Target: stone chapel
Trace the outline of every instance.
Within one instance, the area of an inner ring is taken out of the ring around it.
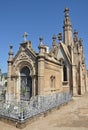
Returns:
[[[73,34],[72,30],[72,26],[69,15],[69,9],[65,7],[64,14],[65,12],[63,27],[63,37],[61,32],[57,35],[59,36],[53,35],[52,40],[52,45],[51,49],[43,43],[43,38],[41,37],[39,38],[40,42],[38,47],[39,51],[39,53],[37,53],[33,50],[31,41],[26,41],[26,37],[27,35],[25,32],[25,38],[23,43],[21,43],[18,51],[16,55],[13,57],[13,53],[12,46],[10,46],[9,56],[8,61],[8,74],[7,85],[6,100],[9,101],[21,101],[19,100],[29,101],[33,96],[38,95],[46,95],[54,93],[64,92],[68,92],[72,94],[73,95],[79,95],[83,94],[88,90],[87,85],[87,73],[85,61],[84,52],[82,43],[82,39],[78,37],[78,32],[75,30]],[[58,41],[57,43],[57,39],[58,37]]]

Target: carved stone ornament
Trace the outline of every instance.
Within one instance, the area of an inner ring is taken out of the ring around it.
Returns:
[[[16,59],[13,65],[16,66],[18,66],[16,65],[23,61],[27,61],[32,62],[32,57],[27,55],[26,54],[25,52],[21,52],[17,58]]]

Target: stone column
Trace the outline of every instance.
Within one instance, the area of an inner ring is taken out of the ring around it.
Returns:
[[[43,95],[44,91],[44,58],[39,58],[38,61],[38,93],[39,95]]]
[[[74,64],[72,67],[72,78],[73,90],[73,96],[78,95],[77,85],[76,80],[76,66]]]
[[[85,81],[86,75],[85,77],[84,69],[83,71],[81,67],[80,77],[81,75],[81,92],[83,95],[86,91],[86,86],[84,85],[86,85]]]
[[[20,90],[21,92],[20,88],[21,90],[20,85],[20,76],[18,76],[18,78],[16,80],[16,87],[15,85],[16,89],[16,100],[19,101],[20,101]]]
[[[8,73],[7,86],[6,99],[6,101],[11,101],[12,99],[12,77],[11,79],[12,72],[11,74],[12,70],[13,58],[12,46],[10,46],[9,56],[8,63]]]
[[[42,40],[44,39],[40,38],[39,52],[38,59],[38,95],[43,95],[44,93],[44,83],[45,85],[44,80],[44,71],[45,65],[44,52],[44,46],[42,44]]]
[[[35,96],[36,94],[36,85],[35,80],[36,82],[36,76],[32,76],[32,96]]]

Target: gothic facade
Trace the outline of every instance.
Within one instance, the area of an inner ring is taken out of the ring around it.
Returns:
[[[53,39],[51,50],[48,46],[47,46],[43,44],[43,38],[41,37],[39,38],[40,42],[38,47],[39,49],[39,53],[37,53],[33,50],[31,41],[27,41],[24,38],[24,42],[20,44],[20,47],[17,53],[13,58],[13,55],[12,46],[10,46],[9,56],[8,63],[8,80],[7,85],[6,100],[8,101],[12,101],[16,100],[17,101],[24,100],[28,101],[30,100],[32,96],[39,95],[45,95],[54,93],[65,92],[69,92],[74,95],[79,95],[84,94],[87,90],[87,73],[85,61],[83,48],[82,41],[78,36],[78,32],[75,30],[73,34],[72,31],[72,27],[69,15],[69,10],[67,7],[64,12],[65,14],[64,18],[63,33],[63,37],[61,32],[57,35],[59,36],[53,35],[52,39]],[[58,38],[58,43],[57,40],[57,36]],[[25,32],[25,36],[27,35]]]

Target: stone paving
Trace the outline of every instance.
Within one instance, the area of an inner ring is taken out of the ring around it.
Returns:
[[[75,97],[73,97],[73,100],[69,102],[69,103],[65,105],[60,107],[61,108],[57,110],[52,112],[52,113],[47,116],[43,118],[41,118],[38,120],[26,126],[27,127],[22,130],[88,130],[88,93],[84,94],[86,95]],[[0,130],[18,130],[18,128],[16,128],[13,126],[11,126],[2,122],[0,122]]]

